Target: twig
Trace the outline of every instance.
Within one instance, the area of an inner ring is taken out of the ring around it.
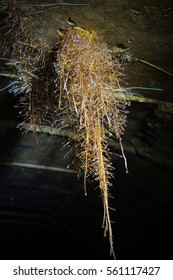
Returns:
[[[116,91],[118,90],[119,91],[126,91],[124,92],[129,91],[133,90],[131,91],[136,90],[142,90],[157,91],[163,91],[163,89],[159,88],[154,88],[144,87],[138,86],[140,87],[133,87],[123,88],[119,90],[117,88]]]
[[[79,7],[84,6],[89,6],[89,4],[81,4],[67,3],[57,3],[53,4],[39,4],[41,5],[37,4],[31,6],[38,7],[49,7],[64,6],[81,6]]]
[[[30,164],[15,162],[0,162],[0,165],[14,166],[28,168],[38,169],[45,170],[53,171],[58,172],[68,173],[77,174],[78,172],[74,170],[65,168],[61,168],[52,166],[39,165],[35,164]]]
[[[161,71],[170,76],[173,77],[173,74],[155,65],[146,61],[141,59],[135,58],[135,61],[138,61],[150,66],[156,69]]]
[[[142,103],[150,103],[160,105],[164,105],[171,109],[173,109],[173,103],[163,101],[159,100],[152,99],[139,96],[127,96],[127,100],[128,99],[131,101]]]

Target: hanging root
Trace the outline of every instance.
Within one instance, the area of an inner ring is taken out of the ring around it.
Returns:
[[[120,81],[121,77],[120,66],[117,61],[113,61],[110,55],[107,47],[97,36],[94,32],[89,32],[80,28],[74,28],[68,30],[64,35],[59,44],[59,50],[55,67],[56,73],[60,80],[60,84],[57,83],[57,89],[56,93],[60,105],[57,111],[62,113],[63,125],[65,121],[68,126],[75,126],[76,131],[83,136],[80,142],[81,150],[77,155],[83,163],[84,177],[84,188],[85,194],[87,193],[86,186],[86,178],[91,175],[98,183],[100,189],[104,210],[103,221],[104,235],[109,237],[110,247],[111,252],[115,258],[113,243],[113,239],[110,214],[109,211],[109,188],[111,185],[112,169],[110,156],[107,142],[110,134],[114,134],[119,142],[125,163],[126,171],[127,169],[127,164],[120,137],[123,133],[126,120],[126,105],[130,104],[125,100],[123,91],[120,90]],[[116,100],[116,93],[118,97]]]
[[[48,52],[49,48],[43,36],[35,32],[34,24],[27,15],[20,11],[20,8],[16,6],[16,2],[12,0],[7,0],[3,6],[3,10],[8,15],[0,25],[5,25],[3,29],[4,35],[4,46],[5,52],[3,53],[12,58],[10,59],[4,59],[7,71],[9,67],[13,70],[12,73],[0,73],[0,77],[2,75],[6,77],[13,78],[13,81],[8,85],[3,88],[3,90],[9,88],[9,92],[13,93],[16,97],[17,94],[19,98],[18,110],[19,108],[19,113],[23,120],[19,127],[23,128],[25,124],[30,123],[30,127],[36,132],[36,127],[46,123],[46,116],[50,107],[50,96],[49,91],[52,86],[52,70],[53,68],[50,62],[50,54]],[[28,129],[24,131],[28,132]]]

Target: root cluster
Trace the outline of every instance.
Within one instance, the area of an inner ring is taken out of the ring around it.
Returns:
[[[110,244],[111,253],[114,255],[112,230],[109,205],[110,189],[112,178],[113,169],[109,152],[108,141],[111,137],[119,142],[123,157],[126,161],[123,150],[121,139],[125,128],[127,111],[126,108],[128,104],[120,85],[122,81],[121,65],[118,60],[112,58],[107,46],[94,32],[90,32],[79,27],[71,28],[65,31],[58,37],[56,46],[52,47],[48,46],[43,37],[33,31],[31,21],[27,18],[17,13],[12,1],[7,1],[8,5],[5,7],[9,9],[9,17],[4,19],[8,27],[5,31],[4,41],[5,46],[8,46],[8,50],[12,50],[10,59],[5,64],[13,66],[13,71],[14,81],[11,85],[10,92],[20,96],[18,105],[20,113],[23,118],[22,127],[29,123],[31,127],[41,126],[46,123],[52,126],[57,126],[63,129],[68,127],[74,129],[80,139],[79,144],[80,148],[76,156],[80,159],[81,164],[84,174],[84,189],[87,194],[86,178],[91,175],[98,183],[100,189],[104,211],[103,220],[104,236],[108,235]]]

